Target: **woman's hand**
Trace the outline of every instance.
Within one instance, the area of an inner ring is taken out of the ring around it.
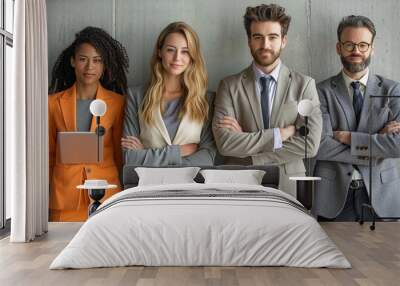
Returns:
[[[198,147],[198,145],[194,143],[192,143],[188,144],[180,145],[180,152],[182,157],[185,157],[191,155],[197,151]]]
[[[121,144],[122,148],[130,150],[139,150],[144,149],[144,147],[142,143],[137,137],[133,136],[127,136],[121,138]]]

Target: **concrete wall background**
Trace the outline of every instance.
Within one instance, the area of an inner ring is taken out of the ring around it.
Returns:
[[[236,73],[248,66],[251,60],[242,18],[246,7],[261,4],[261,1],[232,0],[73,0],[47,0],[48,20],[49,62],[50,71],[61,50],[71,43],[76,32],[89,25],[102,27],[126,46],[130,60],[130,72],[128,76],[130,85],[142,84],[148,79],[150,58],[158,34],[170,22],[181,20],[191,25],[199,35],[203,54],[205,58],[209,75],[209,90],[215,90],[220,79],[230,74]],[[379,1],[375,0],[283,0],[274,2],[285,7],[292,17],[292,21],[288,35],[289,42],[282,57],[286,64],[300,72],[310,75],[319,81],[339,72],[340,68],[340,61],[335,52],[336,34],[337,25],[343,16],[352,14],[369,16],[376,26],[377,34],[375,45],[375,56],[370,67],[374,72],[395,80],[400,81],[400,57],[396,56],[400,48],[400,29],[397,29],[398,13],[400,9],[400,2],[396,0]]]

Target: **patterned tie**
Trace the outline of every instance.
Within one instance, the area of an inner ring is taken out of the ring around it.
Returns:
[[[262,88],[261,93],[261,100],[262,114],[264,126],[264,129],[269,129],[269,89],[270,83],[272,79],[269,75],[268,77],[261,77],[260,79]]]
[[[353,98],[353,107],[356,115],[357,125],[358,125],[360,118],[361,113],[363,104],[363,97],[360,88],[361,85],[359,81],[355,81],[351,83],[351,85],[354,91]]]

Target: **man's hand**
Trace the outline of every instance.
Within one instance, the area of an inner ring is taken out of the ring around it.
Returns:
[[[351,143],[351,132],[349,131],[333,131],[334,139],[335,139],[341,143],[343,144],[350,145]]]
[[[388,134],[399,133],[400,131],[400,122],[395,121],[391,121],[387,123],[384,128],[382,128],[379,132],[379,134]]]
[[[185,157],[191,155],[196,152],[198,148],[198,144],[193,143],[189,143],[189,144],[180,145],[180,152],[182,157]]]
[[[235,118],[227,116],[224,116],[219,122],[217,126],[221,128],[227,128],[233,130],[231,131],[239,132],[243,132],[241,127]]]
[[[121,140],[121,144],[122,148],[130,150],[137,150],[144,149],[144,147],[140,140],[137,137],[133,136],[126,136],[126,138],[122,137]]]
[[[279,128],[280,133],[282,141],[283,142],[287,140],[291,137],[294,136],[296,130],[294,125],[290,125],[284,128]]]

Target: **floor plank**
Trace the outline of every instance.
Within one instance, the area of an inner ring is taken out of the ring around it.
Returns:
[[[370,286],[384,286],[399,285],[397,277],[400,272],[400,222],[378,222],[376,231],[370,231],[368,224],[361,226],[355,223],[334,223],[330,222],[321,224],[330,237],[343,252],[352,264],[353,269],[315,269],[280,267],[128,267],[75,270],[65,270],[49,271],[48,267],[57,254],[62,250],[80,228],[81,223],[51,223],[49,227],[49,233],[31,243],[10,243],[8,238],[0,239],[0,286],[33,285],[70,286],[75,285],[125,285],[148,286],[178,286],[182,285],[205,286],[215,286],[219,285],[234,286],[294,285],[315,286],[323,285]]]

